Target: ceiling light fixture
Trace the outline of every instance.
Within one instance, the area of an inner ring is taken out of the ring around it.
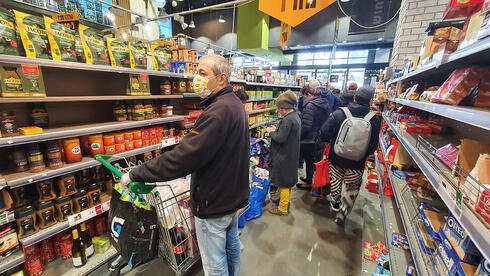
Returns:
[[[176,7],[177,6],[177,2],[175,1],[176,0],[172,1],[171,5],[173,6],[171,7]]]
[[[219,18],[218,22],[223,23],[227,22],[226,21],[223,15],[220,15]]]
[[[191,20],[189,26],[187,27],[191,28],[195,28],[196,27],[195,24],[194,20]]]
[[[183,22],[181,24],[182,29],[185,30],[189,25],[187,23]]]

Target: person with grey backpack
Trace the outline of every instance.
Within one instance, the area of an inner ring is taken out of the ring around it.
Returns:
[[[320,141],[330,143],[331,149],[328,157],[330,164],[330,171],[331,209],[337,213],[335,221],[340,225],[344,224],[345,218],[352,209],[362,183],[362,178],[368,156],[374,152],[378,145],[378,138],[381,125],[381,118],[375,115],[375,113],[370,111],[370,103],[374,93],[374,89],[370,87],[360,87],[354,95],[354,102],[333,112],[327,120],[322,126],[319,135]],[[342,194],[342,187],[344,183],[345,189]]]

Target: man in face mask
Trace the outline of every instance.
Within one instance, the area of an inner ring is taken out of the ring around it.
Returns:
[[[131,181],[145,182],[149,183],[169,181],[192,173],[191,190],[191,206],[195,219],[196,232],[205,275],[239,275],[240,257],[240,243],[238,235],[238,216],[237,211],[247,205],[249,196],[249,152],[248,119],[247,114],[241,102],[229,84],[230,70],[229,63],[225,58],[215,55],[209,55],[201,58],[198,68],[198,76],[194,77],[193,85],[195,92],[205,99],[200,104],[206,108],[196,122],[192,130],[174,149],[146,162],[122,176],[121,183],[125,188]]]

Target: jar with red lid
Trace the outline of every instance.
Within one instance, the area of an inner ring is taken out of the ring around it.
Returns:
[[[104,146],[104,150],[106,155],[112,155],[116,153],[116,149],[115,145],[112,145],[108,146]]]
[[[120,144],[124,143],[125,139],[124,138],[124,134],[122,133],[118,133],[114,135],[115,143],[116,144]]]
[[[134,145],[134,148],[139,148],[143,147],[143,140],[139,139],[141,140],[137,140],[133,141]]]
[[[141,136],[143,140],[148,139],[150,138],[149,129],[144,129],[142,130],[141,131]]]
[[[152,145],[154,145],[158,143],[157,138],[155,137],[153,138],[151,138],[150,143]]]
[[[124,143],[122,144],[117,144],[115,145],[115,149],[116,153],[121,153],[125,152],[125,145]]]
[[[125,143],[125,148],[127,151],[132,150],[134,149],[134,145],[133,141],[129,141]]]

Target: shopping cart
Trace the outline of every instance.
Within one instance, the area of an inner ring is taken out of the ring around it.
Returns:
[[[190,209],[189,203],[190,197],[190,189],[175,191],[173,185],[166,183],[148,184],[137,182],[131,182],[128,186],[134,194],[143,195],[145,199],[155,208],[157,214],[159,229],[159,237],[158,256],[165,262],[175,271],[176,275],[181,275],[187,271],[201,258],[197,244],[197,239],[194,224],[194,217]],[[136,163],[123,159],[123,165],[117,163],[113,166],[109,161],[111,157],[110,155],[96,155],[95,158],[97,160],[112,172],[115,181],[118,182],[124,173],[141,164],[141,162]]]

